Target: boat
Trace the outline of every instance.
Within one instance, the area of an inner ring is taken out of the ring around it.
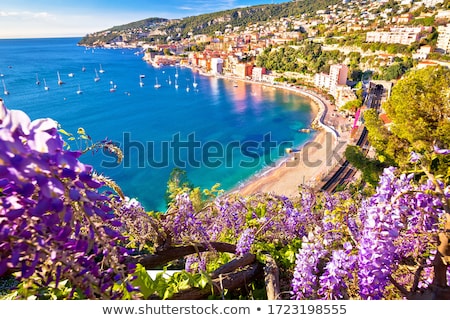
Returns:
[[[100,78],[98,74],[97,69],[95,69],[95,73],[96,75],[94,79],[95,82],[97,82],[101,79]]]
[[[187,84],[186,91],[187,92],[191,91],[190,90],[189,84]]]
[[[70,73],[69,72],[68,77],[74,77],[74,73]]]
[[[168,80],[168,84],[171,85],[172,83],[170,76],[169,76]]]
[[[61,85],[65,83],[61,80],[61,79],[59,71],[57,71],[58,81],[58,85]]]
[[[156,78],[156,82],[154,86],[156,88],[160,88],[161,86],[158,82],[157,76]]]
[[[178,78],[178,69],[176,68],[175,78]]]
[[[99,73],[100,71],[100,73],[104,73],[105,71],[102,67],[101,63],[100,65]]]
[[[115,85],[113,81],[110,81],[110,92],[115,92],[117,87],[117,85]]]
[[[140,76],[139,79],[140,79],[139,82],[140,87],[143,87],[144,85],[144,83],[142,79],[144,77]]]
[[[4,89],[4,95],[9,95],[9,92],[6,88],[5,82],[2,78],[2,81]]]
[[[44,83],[44,90],[47,91],[49,90],[49,87],[47,86],[45,78],[43,79]]]
[[[140,74],[140,76],[139,76],[141,79],[146,77],[145,76],[144,74]]]
[[[198,84],[196,81],[196,78],[194,73],[194,78],[193,87],[196,88],[197,88]]]
[[[81,72],[85,72],[86,70],[87,69],[83,66],[81,70],[83,71]]]
[[[177,82],[177,79],[175,79],[175,85],[174,85],[176,90],[177,88],[178,90],[179,86]]]
[[[76,93],[78,94],[82,94],[84,92],[80,89],[80,85],[78,85],[78,89]]]
[[[40,85],[40,81],[38,77],[38,75],[36,72],[36,85]]]

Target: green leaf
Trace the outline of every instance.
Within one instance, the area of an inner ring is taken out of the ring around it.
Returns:
[[[136,279],[132,281],[133,285],[140,288],[140,291],[146,300],[151,294],[155,293],[154,282],[148,274],[146,270],[142,265],[138,264],[137,263],[136,269],[134,273],[134,276],[136,276]]]
[[[207,274],[202,273],[200,278],[198,282],[198,284],[201,288],[205,288],[210,282],[210,280],[208,276],[207,275]]]

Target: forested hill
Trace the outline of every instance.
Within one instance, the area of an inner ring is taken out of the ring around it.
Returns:
[[[127,40],[145,39],[147,37],[165,39],[170,36],[173,39],[181,38],[187,36],[190,32],[194,34],[210,34],[219,30],[224,30],[227,25],[236,26],[245,26],[252,23],[263,22],[290,16],[298,16],[304,14],[309,14],[313,15],[316,11],[325,9],[329,6],[341,2],[341,0],[301,0],[276,4],[260,5],[234,9],[171,20],[160,18],[152,18],[139,21],[97,32],[87,35],[80,41],[80,45],[93,45],[96,43],[104,43],[112,40],[118,37],[126,35]]]

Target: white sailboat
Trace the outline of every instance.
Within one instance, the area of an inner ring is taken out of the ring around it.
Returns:
[[[190,91],[189,82],[186,87],[186,92],[189,92]]]
[[[177,82],[177,79],[175,79],[175,85],[174,85],[176,90],[177,88],[178,90],[179,86]]]
[[[168,78],[168,84],[171,85],[172,83],[170,76]]]
[[[140,87],[143,87],[144,85],[144,83],[142,79],[144,78],[141,76],[139,78],[139,83]]]
[[[196,78],[194,73],[194,78],[193,87],[196,88],[197,88],[198,84],[196,81]]]
[[[2,78],[2,80],[4,91],[4,95],[9,95],[9,92],[6,88],[5,82]]]
[[[76,93],[78,94],[82,94],[83,92],[80,87],[80,85],[78,85],[78,89]]]
[[[40,81],[37,72],[36,75],[36,83],[35,81],[36,85],[40,85]]]
[[[158,82],[157,76],[156,78],[156,82],[154,86],[156,88],[160,88],[161,86]]]
[[[115,92],[117,87],[112,80],[111,82],[110,80],[110,92]]]
[[[94,79],[95,82],[97,82],[101,79],[100,78],[98,74],[97,69],[95,69],[95,75],[96,75]]]
[[[105,71],[102,67],[101,63],[100,65],[99,73],[100,71],[100,73],[104,73]]]
[[[57,71],[58,81],[58,85],[61,85],[65,83],[61,80],[61,79],[59,71]]]
[[[176,68],[175,78],[178,78],[178,68]]]
[[[44,90],[47,91],[49,90],[49,87],[47,86],[45,78],[43,79],[44,83]]]

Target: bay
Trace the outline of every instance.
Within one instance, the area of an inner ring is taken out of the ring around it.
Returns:
[[[273,166],[284,156],[285,148],[303,144],[312,136],[297,131],[310,125],[312,118],[310,101],[300,95],[284,90],[258,84],[239,82],[196,74],[197,88],[193,87],[194,76],[191,68],[168,66],[157,68],[143,61],[138,49],[94,49],[77,46],[78,38],[61,38],[57,39],[34,39],[0,40],[0,74],[10,95],[0,94],[8,108],[24,110],[32,119],[49,117],[57,121],[65,131],[75,134],[81,126],[94,141],[111,140],[122,148],[125,157],[122,163],[117,164],[112,156],[102,150],[82,155],[82,161],[93,166],[96,171],[115,180],[127,196],[136,198],[149,210],[164,210],[166,185],[171,171],[178,167],[186,171],[189,180],[196,186],[209,189],[216,183],[220,183],[222,189],[229,190],[244,182],[255,174]],[[100,78],[98,82],[94,81],[96,69]],[[64,84],[58,85],[58,72]],[[44,78],[49,90],[44,91]],[[157,83],[162,86],[158,89],[153,86]],[[72,141],[72,150],[78,146]],[[180,87],[175,88],[175,79]],[[35,84],[38,78],[41,85]]]

